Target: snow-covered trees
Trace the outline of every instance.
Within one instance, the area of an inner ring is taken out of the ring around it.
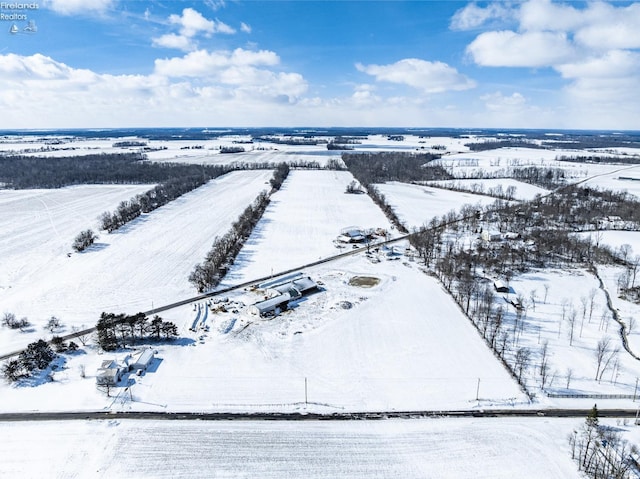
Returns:
[[[74,240],[72,247],[77,252],[82,252],[87,248],[92,245],[97,238],[96,234],[91,229],[87,229],[78,234]]]
[[[1,369],[3,375],[8,382],[13,382],[23,377],[29,377],[34,371],[46,369],[56,356],[48,343],[41,339],[28,345],[26,349],[19,354],[17,359],[11,359],[3,364]]]
[[[177,327],[174,323],[162,320],[159,316],[155,315],[150,323],[147,317],[142,313],[131,315],[109,313],[103,312],[101,315],[96,327],[97,335],[97,340],[99,347],[105,351],[113,351],[124,345],[125,343],[139,341],[151,337],[159,340],[163,338],[169,340],[178,336],[178,331]]]

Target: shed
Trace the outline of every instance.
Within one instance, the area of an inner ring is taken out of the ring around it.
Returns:
[[[509,293],[511,289],[502,282],[503,281],[497,280],[495,281],[494,282],[494,287],[496,291],[496,292],[503,293]]]
[[[290,293],[292,300],[318,288],[317,285],[309,276],[303,277],[273,286],[272,291],[276,294]]]
[[[129,365],[129,370],[139,369],[146,370],[149,366],[153,360],[155,356],[155,351],[150,348],[147,348],[141,351],[140,351],[133,356]]]
[[[288,303],[292,298],[291,293],[287,292],[256,303],[248,307],[249,314],[265,317],[263,316],[275,315],[287,308]]]

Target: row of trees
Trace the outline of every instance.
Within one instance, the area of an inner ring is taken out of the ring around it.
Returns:
[[[256,199],[253,204],[248,206],[232,225],[230,230],[221,237],[216,237],[211,248],[203,262],[196,265],[189,276],[189,282],[193,284],[200,293],[213,288],[218,285],[235,259],[245,242],[249,237],[255,226],[260,219],[269,202],[269,195],[263,191]]]
[[[4,363],[2,367],[2,373],[6,380],[10,382],[14,382],[22,378],[28,377],[37,371],[46,369],[56,356],[47,342],[41,339],[28,345],[26,349],[21,352],[16,359],[11,359]]]
[[[178,331],[177,327],[174,323],[162,320],[162,318],[156,315],[150,322],[143,312],[132,315],[108,313],[104,312],[101,315],[96,327],[97,333],[97,341],[100,348],[105,351],[112,351],[124,346],[125,344],[144,340],[145,339],[173,339],[178,336]]]
[[[260,219],[270,201],[270,195],[263,191],[258,196],[253,204],[249,205],[232,225],[229,231],[221,237],[216,237],[211,248],[203,262],[196,265],[189,276],[189,280],[200,293],[217,286],[226,273],[230,265],[232,265],[237,255]],[[290,171],[287,164],[281,164],[276,169],[270,183],[273,191],[278,191]]]
[[[103,212],[100,217],[100,229],[104,230],[110,233],[132,220],[138,217],[143,213],[148,213],[164,205],[186,193],[195,189],[204,184],[209,180],[209,176],[198,175],[194,176],[174,178],[158,185],[146,192],[138,195],[127,201],[122,201],[118,206],[114,212]],[[226,169],[220,169],[215,172],[221,174],[225,173]]]

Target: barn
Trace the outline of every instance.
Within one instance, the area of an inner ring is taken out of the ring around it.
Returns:
[[[280,312],[287,309],[287,305],[291,299],[294,299],[289,292],[287,292],[256,303],[248,307],[248,312],[253,315],[264,317],[278,314]]]
[[[290,293],[292,299],[302,296],[317,289],[317,284],[308,276],[306,277],[302,277],[283,283],[272,286],[269,291],[273,293],[273,296],[286,293]]]

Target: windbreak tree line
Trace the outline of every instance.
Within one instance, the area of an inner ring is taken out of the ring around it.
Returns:
[[[209,178],[201,175],[176,178],[173,178],[152,188],[146,192],[135,196],[127,201],[122,201],[113,212],[103,212],[100,216],[100,229],[104,230],[110,233],[116,230],[127,223],[138,217],[143,213],[148,213],[164,205],[188,192],[193,190],[206,183]],[[216,173],[221,174],[226,173],[226,170],[221,169]]]
[[[178,331],[177,327],[174,323],[162,320],[162,318],[156,315],[151,321],[142,313],[131,315],[109,313],[103,312],[96,326],[98,346],[105,351],[112,351],[124,346],[127,343],[141,341],[145,339],[166,340],[173,339],[178,336]]]
[[[258,196],[253,204],[249,205],[232,225],[229,231],[221,237],[216,237],[211,248],[203,262],[196,265],[188,278],[200,293],[218,285],[233,262],[265,211],[270,201],[270,195],[263,191]],[[290,171],[288,164],[280,164],[276,169],[270,183],[273,192],[279,189]]]

